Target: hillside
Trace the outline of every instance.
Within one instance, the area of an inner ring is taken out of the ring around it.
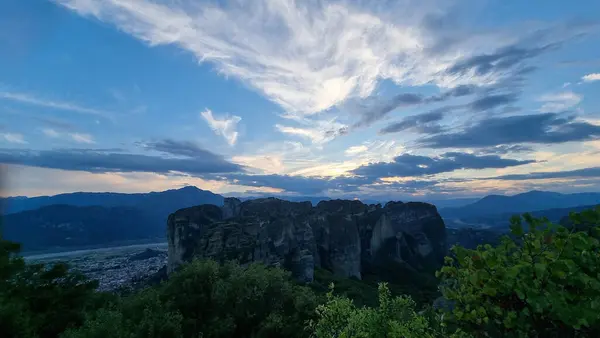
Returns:
[[[453,229],[467,228],[490,229],[501,231],[508,231],[508,227],[510,223],[510,218],[514,215],[518,215],[526,212],[507,212],[507,213],[476,216],[456,218],[452,218],[448,217],[444,218],[445,223],[448,228]],[[535,217],[545,217],[554,223],[558,223],[572,212],[581,212],[581,211],[594,208],[596,204],[589,205],[565,208],[557,208],[528,212]]]
[[[440,209],[440,213],[444,219],[461,218],[470,218],[478,216],[502,215],[554,209],[570,208],[600,204],[600,193],[586,193],[564,194],[554,192],[534,191],[528,192],[511,196],[491,195],[485,197],[474,203],[465,206],[454,208],[444,208]]]
[[[128,207],[113,207],[91,206],[82,207],[66,205],[52,205],[33,210],[29,210],[4,216],[3,233],[6,239],[22,243],[24,250],[40,250],[78,247],[90,245],[107,245],[113,242],[159,238],[165,238],[164,223],[139,209]]]
[[[142,210],[151,211],[164,216],[165,221],[168,214],[178,209],[204,203],[222,205],[223,201],[223,197],[217,194],[191,186],[187,186],[179,189],[173,189],[160,192],[140,193],[126,194],[128,193],[115,193],[107,192],[103,193],[81,192],[61,194],[52,196],[46,196],[27,198],[29,197],[12,197],[1,199],[4,214],[9,214],[28,210],[32,210],[46,206],[58,204],[77,206],[131,207],[134,207]]]
[[[223,197],[219,195],[193,187],[142,194],[102,193],[87,193],[83,192],[44,197],[27,198],[21,197],[4,199],[6,210],[4,218],[4,234],[8,239],[23,243],[24,250],[42,250],[60,248],[72,248],[93,245],[111,245],[133,240],[158,239],[162,240],[166,239],[165,226],[169,214],[179,209],[201,204],[211,204],[222,205]]]

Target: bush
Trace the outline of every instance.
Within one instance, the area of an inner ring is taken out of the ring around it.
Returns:
[[[415,304],[409,296],[402,296],[393,298],[387,284],[381,283],[378,289],[379,306],[374,308],[366,307],[357,307],[350,299],[333,295],[333,283],[327,297],[327,302],[317,308],[318,318],[308,324],[314,337],[324,338],[333,337],[357,337],[368,338],[391,337],[406,338],[417,337],[421,338],[442,337],[443,332],[437,332],[433,330],[427,318],[415,312]]]
[[[25,264],[23,258],[18,256],[20,249],[18,244],[4,240],[0,235],[0,337],[56,337],[67,328],[81,324],[84,319],[84,313],[92,306],[100,302],[95,291],[97,283],[89,280],[79,273],[70,271],[68,265],[60,263],[49,266],[42,264]]]
[[[231,262],[222,265],[210,260],[194,260],[172,275],[169,280],[158,286],[127,296],[110,307],[89,316],[82,328],[70,330],[63,338],[90,337],[174,337],[305,337],[309,334],[304,329],[306,321],[314,317],[319,298],[313,291],[292,281],[290,274],[280,269],[266,267],[258,264],[242,267]]]
[[[600,336],[600,243],[597,230],[600,218],[600,208],[572,215],[573,224],[596,224],[595,228],[586,227],[584,232],[575,226],[570,229],[552,224],[546,219],[533,218],[528,214],[511,218],[511,237],[505,236],[498,246],[480,246],[475,250],[469,250],[459,247],[452,247],[456,259],[446,258],[446,264],[438,274],[442,279],[441,290],[445,298],[454,303],[451,320],[455,326],[480,337],[485,331],[488,336],[505,337],[523,337],[528,336],[551,337]],[[528,225],[527,231],[523,229],[523,218]]]

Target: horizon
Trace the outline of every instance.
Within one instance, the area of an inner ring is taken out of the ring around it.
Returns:
[[[562,193],[553,191],[533,190],[512,194],[491,194],[480,196],[462,197],[454,198],[450,196],[440,199],[434,199],[424,198],[411,200],[409,196],[407,199],[394,199],[390,198],[378,199],[355,197],[356,198],[332,198],[325,196],[313,195],[287,195],[275,194],[253,195],[237,195],[233,193],[220,194],[191,185],[180,187],[172,188],[165,190],[157,191],[137,192],[125,193],[110,191],[96,191],[92,192],[88,191],[80,191],[66,192],[53,195],[23,196],[25,195],[7,196],[0,196],[0,198],[26,198],[53,197],[58,195],[81,194],[140,194],[161,193],[171,191],[181,190],[187,188],[193,188],[218,195],[224,198],[253,199],[266,198],[275,198],[279,199],[294,198],[298,199],[305,198],[313,199],[315,198],[357,200],[368,200],[383,203],[393,201],[420,202],[449,201],[462,199],[471,200],[480,200],[487,197],[494,196],[500,196],[511,197],[524,194],[533,193],[556,193],[566,195],[579,194],[581,193]],[[582,192],[585,193],[595,193],[600,194],[600,190],[596,192]]]
[[[443,200],[517,194],[536,190],[561,193],[600,192],[600,51],[600,20],[592,13],[600,13],[600,2],[588,0],[572,4],[554,0],[538,5],[528,2],[484,1],[384,1],[377,6],[362,0],[315,1],[265,0],[249,2],[202,0],[203,7],[189,0],[170,2],[145,0],[113,2],[90,0],[10,0],[0,3],[0,19],[7,34],[0,34],[0,167],[6,178],[0,196],[47,196],[76,192],[148,193],[193,186],[225,196],[294,196],[375,200]]]

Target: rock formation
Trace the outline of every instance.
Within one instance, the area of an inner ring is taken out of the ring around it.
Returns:
[[[314,207],[308,202],[291,202],[273,198],[256,199],[242,202],[234,198],[226,198],[222,208],[212,205],[203,205],[179,210],[168,217],[168,241],[169,245],[168,272],[172,272],[182,263],[194,257],[208,257],[219,261],[236,260],[243,264],[257,261],[287,269],[300,281],[313,281],[314,267],[322,267],[342,276],[360,278],[363,271],[377,265],[392,261],[417,270],[438,267],[442,262],[446,252],[446,237],[444,222],[433,205],[422,203],[389,202],[383,207],[379,205],[367,205],[355,200],[339,200],[321,201]]]

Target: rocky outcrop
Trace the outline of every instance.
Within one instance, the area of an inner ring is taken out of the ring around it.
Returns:
[[[242,202],[234,198],[226,198],[222,208],[210,205],[205,205],[179,210],[170,216],[168,222],[168,235],[169,249],[168,272],[172,272],[177,266],[193,257],[208,257],[219,261],[236,260],[243,264],[255,261],[284,268],[292,272],[294,277],[302,281],[312,281],[315,266],[325,268],[340,276],[361,278],[363,271],[391,260],[417,270],[440,265],[446,252],[445,226],[435,207],[424,203],[389,202],[384,208],[379,205],[367,205],[355,200],[338,200],[322,201],[314,208],[310,202],[291,202],[273,198],[258,199]]]

